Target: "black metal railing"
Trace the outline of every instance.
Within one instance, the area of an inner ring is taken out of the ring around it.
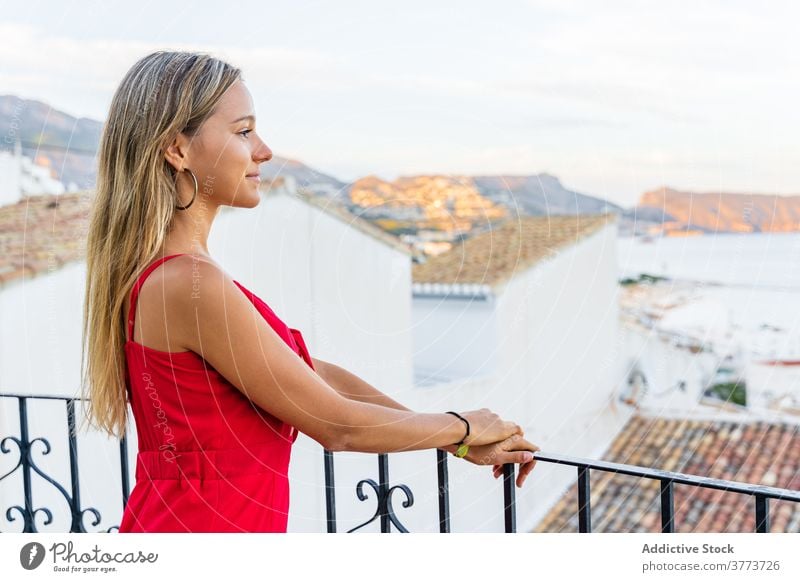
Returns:
[[[0,440],[0,452],[7,454],[12,452],[6,443],[13,442],[18,448],[19,458],[15,466],[0,477],[0,482],[21,469],[23,481],[23,504],[10,507],[5,511],[8,521],[15,521],[14,510],[23,518],[23,532],[37,532],[35,517],[40,510],[46,517],[44,526],[52,522],[52,512],[46,507],[35,507],[32,494],[32,472],[36,473],[57,489],[68,503],[71,513],[71,532],[87,532],[83,523],[84,514],[88,512],[95,516],[91,526],[97,526],[102,518],[95,508],[81,508],[77,442],[75,434],[75,401],[83,399],[57,396],[37,396],[14,394],[0,394],[4,398],[17,398],[21,436],[6,436]],[[756,532],[769,533],[769,499],[800,502],[800,491],[769,487],[643,467],[553,454],[537,451],[534,458],[540,461],[577,467],[577,501],[579,533],[591,533],[590,475],[592,470],[633,476],[660,481],[661,531],[667,533],[675,532],[674,497],[674,484],[681,484],[727,491],[752,496],[754,501]],[[56,400],[65,402],[69,445],[70,492],[41,469],[34,460],[32,454],[35,442],[42,442],[44,455],[51,453],[50,443],[43,437],[30,438],[28,420],[28,400]],[[370,486],[376,495],[376,508],[372,518],[347,531],[354,532],[378,519],[382,533],[392,532],[392,524],[397,531],[408,532],[396,514],[392,502],[392,496],[397,489],[404,493],[403,508],[410,508],[414,502],[414,495],[408,486],[401,484],[390,486],[388,453],[377,454],[378,466],[378,481],[363,479],[356,484],[356,495],[361,502],[370,498],[364,487]],[[436,449],[439,532],[451,532],[449,489],[448,452]],[[512,462],[503,466],[503,500],[504,530],[508,533],[516,533],[515,466]],[[334,534],[337,530],[334,478],[334,453],[324,449],[324,458],[327,532]],[[126,438],[121,438],[119,444],[123,509],[127,503],[129,492],[129,468]],[[104,530],[109,532],[120,527],[112,526]]]
[[[534,453],[536,460],[573,466],[577,468],[578,480],[578,505],[579,533],[591,533],[590,478],[591,470],[634,476],[660,482],[661,526],[661,533],[674,533],[674,484],[685,484],[695,487],[722,490],[752,496],[754,501],[755,523],[755,533],[769,533],[769,499],[800,502],[800,491],[705,477],[632,465],[538,452]]]
[[[755,531],[761,533],[769,533],[769,499],[773,499],[800,502],[800,491],[765,486],[711,478],[638,466],[546,453],[537,450],[534,454],[537,461],[568,465],[577,467],[577,502],[579,533],[591,533],[590,470],[635,476],[645,479],[658,480],[661,485],[661,533],[674,533],[674,487],[675,483],[727,491],[753,496],[756,526]],[[401,532],[407,532],[393,511],[391,496],[395,489],[400,488],[407,494],[403,507],[410,507],[413,503],[413,495],[406,485],[389,486],[387,454],[379,454],[379,484],[367,478],[357,484],[357,494],[360,500],[366,500],[361,484],[368,483],[377,493],[377,510],[371,519],[352,529],[348,533],[355,531],[380,517],[382,533],[389,533],[391,523]],[[437,450],[439,513],[440,533],[450,533],[449,482],[446,451]],[[512,462],[503,466],[503,497],[504,527],[506,533],[516,533],[515,479],[515,466]],[[333,454],[325,450],[326,501],[328,533],[336,533],[336,525],[333,470]]]
[[[35,519],[37,513],[41,511],[46,516],[43,525],[51,524],[53,517],[51,510],[45,507],[35,507],[32,492],[32,472],[36,473],[49,483],[64,497],[71,511],[71,519],[70,532],[87,533],[83,522],[84,514],[88,512],[94,516],[93,527],[100,524],[101,516],[98,510],[92,507],[81,508],[80,483],[78,464],[78,448],[75,427],[75,402],[84,399],[77,397],[47,396],[42,395],[0,394],[1,398],[16,398],[18,402],[18,409],[20,432],[19,438],[9,435],[0,439],[0,453],[7,454],[11,453],[8,443],[14,443],[18,449],[19,457],[15,466],[0,477],[0,482],[21,469],[23,484],[23,505],[15,505],[8,508],[5,513],[8,521],[12,522],[21,517],[23,521],[23,533],[33,533],[38,532]],[[28,400],[51,400],[64,402],[65,406],[69,451],[70,491],[42,470],[33,458],[34,445],[41,441],[43,448],[42,455],[49,455],[52,448],[47,438],[39,437],[31,439],[29,433]],[[129,492],[127,440],[124,436],[119,443],[123,508],[127,503]],[[106,528],[106,533],[120,527],[116,525]],[[14,510],[20,515],[14,516]]]

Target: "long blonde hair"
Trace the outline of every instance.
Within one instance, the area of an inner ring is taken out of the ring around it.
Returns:
[[[189,137],[195,136],[229,87],[241,78],[241,70],[205,53],[157,51],[137,61],[123,78],[113,97],[99,144],[97,179],[87,238],[87,267],[83,321],[81,376],[84,397],[88,397],[86,420],[111,436],[122,437],[127,427],[126,364],[124,350],[127,314],[123,313],[124,303],[142,269],[154,260],[164,241],[178,203],[175,170],[165,159],[164,150],[181,131]]]

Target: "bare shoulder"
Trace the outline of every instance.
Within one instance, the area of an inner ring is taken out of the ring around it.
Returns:
[[[227,279],[230,283],[234,282],[219,264],[208,258],[186,254],[174,258],[162,264],[164,283],[170,300],[175,301],[182,304],[187,301],[200,298],[203,288],[207,287],[214,292],[214,284],[219,285]]]
[[[237,289],[232,279],[219,264],[207,258],[187,254],[176,257],[159,266],[160,273],[155,273],[161,281],[164,311],[169,314],[171,335],[182,350],[199,351],[197,327],[198,311],[208,312],[210,306],[224,305],[226,301],[225,297],[226,289],[229,294]]]
[[[349,427],[349,402],[330,386],[298,356],[272,327],[230,276],[216,264],[202,260],[193,262],[191,255],[173,260],[166,284],[169,308],[174,312],[182,346],[198,354],[231,384],[260,408],[296,427],[331,450],[336,450],[344,440],[344,427]]]
[[[259,340],[253,333],[259,323],[279,338],[266,323],[251,300],[245,295],[232,278],[219,264],[206,258],[183,255],[168,261],[169,265],[164,274],[164,294],[165,308],[170,314],[170,324],[182,349],[196,352],[210,362],[221,338],[227,350],[234,350],[237,346],[242,354],[241,342]]]

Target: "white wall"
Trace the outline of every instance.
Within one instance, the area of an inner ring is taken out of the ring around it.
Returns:
[[[5,285],[0,294],[0,390],[30,394],[43,393],[66,395],[75,395],[78,391],[82,308],[85,274],[85,262],[74,262],[35,277],[16,280]]]
[[[497,367],[497,351],[494,347],[498,346],[496,311],[493,295],[487,299],[475,298],[444,298],[415,296],[413,300],[414,356],[414,367],[418,376],[447,379],[486,375],[494,373]]]
[[[502,359],[498,393],[505,397],[498,401],[498,412],[519,422],[526,429],[526,437],[546,451],[579,457],[598,458],[633,412],[617,402],[618,393],[624,374],[620,359],[622,348],[618,334],[618,297],[616,245],[617,227],[613,223],[563,250],[510,282],[498,303],[498,316],[504,335],[499,344]],[[559,491],[575,481],[575,469],[540,462],[519,497],[521,524],[533,526],[547,511]]]
[[[800,366],[776,366],[763,364],[760,360],[749,360],[745,370],[745,379],[747,395],[747,407],[753,411],[766,410],[775,410],[775,406],[789,410],[800,410]]]
[[[636,400],[639,406],[655,414],[675,412],[690,412],[697,407],[705,389],[713,377],[718,366],[722,364],[722,358],[710,352],[692,353],[689,349],[676,345],[669,335],[660,334],[656,331],[623,325],[620,330],[627,361],[627,369],[638,369],[646,380],[646,387],[637,391],[628,390]],[[684,382],[684,390],[679,389],[680,382]]]
[[[32,278],[22,279],[6,284],[0,293],[0,392],[39,395],[80,396],[80,352],[82,307],[85,276],[85,262],[74,262]],[[101,512],[102,522],[92,528],[93,515],[87,513],[84,522],[89,531],[118,525],[122,510],[120,461],[118,441],[107,438],[95,431],[81,431],[78,436],[78,456],[81,484],[82,507],[94,507]],[[69,454],[66,407],[62,400],[27,401],[30,438],[45,437],[53,449],[47,455],[41,441],[33,446],[33,459],[42,470],[60,483],[70,492]],[[60,532],[69,530],[70,518],[67,503],[58,490],[33,472],[32,489],[35,507],[48,507],[53,513],[53,522],[45,527],[43,511],[37,514],[36,522],[41,531]],[[6,521],[5,510],[14,505],[24,505],[21,469],[0,482],[0,531],[21,531],[22,519],[18,512],[13,511],[14,522]],[[0,439],[10,435],[19,436],[18,399],[0,397]],[[10,441],[6,442],[9,453],[0,453],[0,476],[11,470],[19,459],[18,448]],[[129,448],[132,487],[136,437],[133,431]],[[80,403],[76,407],[78,427],[84,417]]]
[[[0,151],[0,206],[13,204],[19,201],[22,195],[22,171],[20,158],[16,156],[11,152],[5,151]]]
[[[465,311],[459,301],[443,301],[432,310],[424,301],[415,300],[415,325],[419,325],[418,317],[437,317],[424,331],[433,337],[416,336],[415,361],[435,363],[460,346],[480,346],[485,353],[472,356],[481,361],[494,361],[494,372],[482,378],[469,377],[418,390],[418,409],[427,411],[468,410],[485,407],[524,426],[526,438],[546,452],[598,459],[633,412],[617,402],[623,374],[623,347],[618,336],[616,225],[611,225],[556,254],[553,258],[520,273],[500,290],[494,303],[474,303]],[[459,515],[453,531],[503,531],[502,484],[491,477],[491,467],[479,467],[451,458],[453,485],[450,496]],[[522,489],[517,489],[518,531],[529,531],[576,478],[574,469],[540,461]],[[437,331],[455,329],[450,335]]]

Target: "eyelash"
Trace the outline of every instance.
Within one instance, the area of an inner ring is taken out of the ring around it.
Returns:
[[[238,132],[239,134],[245,136],[243,137],[247,137],[247,133],[248,134],[254,130],[248,129],[246,130],[241,131],[243,132]]]

